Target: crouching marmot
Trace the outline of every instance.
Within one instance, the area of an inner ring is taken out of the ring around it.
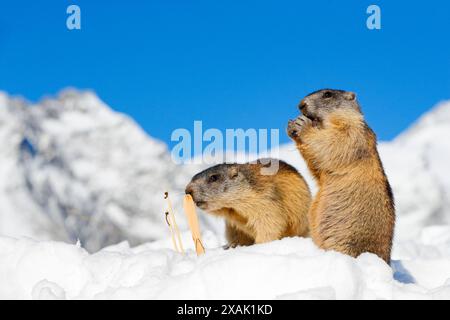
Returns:
[[[288,123],[288,135],[295,141],[311,172],[318,184],[319,190],[313,201],[309,215],[311,236],[316,244],[322,248],[335,250],[355,257],[364,252],[375,253],[389,264],[394,229],[395,213],[393,195],[377,151],[375,134],[366,124],[354,93],[340,90],[325,89],[312,93],[303,99],[299,107],[303,115]]]
[[[186,188],[186,193],[190,194],[198,207],[214,215],[224,217],[226,221],[226,235],[229,247],[234,247],[238,245],[251,245],[255,243],[261,243],[292,236],[307,236],[309,231],[308,212],[311,201],[310,191],[302,176],[293,167],[282,161],[273,159],[265,159],[254,163],[238,164],[222,164],[214,166],[201,172],[194,176]],[[261,172],[269,161],[278,161],[278,170],[271,175],[266,175]]]

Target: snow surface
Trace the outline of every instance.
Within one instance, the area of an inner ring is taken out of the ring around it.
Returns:
[[[201,223],[207,254],[197,259],[192,250],[185,256],[175,253],[172,249],[163,213],[166,205],[161,194],[168,189],[174,201],[180,228],[186,231],[187,225],[179,214],[181,194],[190,177],[205,165],[176,166],[172,161],[165,145],[147,135],[127,116],[114,112],[93,93],[64,90],[57,98],[48,98],[36,104],[0,92],[0,234],[0,298],[37,299],[128,298],[224,298],[337,299],[450,298],[450,140],[444,138],[450,136],[450,102],[442,102],[393,141],[380,143],[379,150],[396,198],[397,214],[396,234],[391,268],[374,255],[365,254],[356,259],[333,252],[325,252],[315,247],[309,239],[291,238],[267,244],[225,251],[220,248],[224,242],[223,222],[200,212]],[[315,190],[314,183],[294,146],[289,143],[273,154],[296,166]],[[192,242],[188,233],[183,233],[185,247]]]
[[[317,248],[310,239],[288,238],[261,245],[224,250],[219,247],[220,242],[213,233],[206,231],[204,235],[206,255],[196,257],[188,233],[184,234],[184,243],[190,245],[186,256],[172,250],[168,241],[158,241],[131,248],[126,242],[103,249],[92,255],[79,246],[58,242],[41,242],[25,239],[0,238],[0,298],[33,299],[450,299],[450,227],[428,227],[417,240],[396,243],[392,268],[374,254],[363,254],[356,259],[336,252],[326,252]]]

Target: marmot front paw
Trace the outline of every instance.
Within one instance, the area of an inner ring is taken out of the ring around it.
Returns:
[[[225,250],[227,250],[236,248],[238,245],[238,243],[232,242],[234,243],[230,243],[223,246],[221,247]]]
[[[308,118],[303,115],[302,115],[293,120],[289,120],[287,130],[287,135],[293,139],[298,139],[303,129],[307,126],[312,124],[312,121]]]

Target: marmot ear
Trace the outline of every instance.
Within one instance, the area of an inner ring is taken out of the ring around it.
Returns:
[[[239,173],[239,168],[236,166],[229,168],[229,178],[232,179],[237,177]]]
[[[344,93],[345,100],[346,99],[350,101],[352,101],[356,99],[356,94],[353,92],[348,91]]]

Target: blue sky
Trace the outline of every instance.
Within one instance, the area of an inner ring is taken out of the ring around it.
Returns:
[[[440,100],[450,98],[450,3],[446,1],[307,1],[240,1],[236,0],[86,1],[23,1],[17,0],[0,3],[0,90],[21,95],[33,101],[69,86],[95,90],[101,98],[113,108],[130,115],[150,134],[170,144],[170,134],[176,128],[193,128],[193,120],[202,120],[204,128],[281,128],[281,142],[289,141],[284,132],[287,120],[299,114],[296,107],[302,96],[320,88],[327,87],[356,91],[368,121],[382,140],[393,138],[424,112]],[[366,8],[374,2],[382,9],[382,29],[374,31],[366,29]],[[71,3],[81,7],[82,30],[70,31],[66,28],[66,8]]]

